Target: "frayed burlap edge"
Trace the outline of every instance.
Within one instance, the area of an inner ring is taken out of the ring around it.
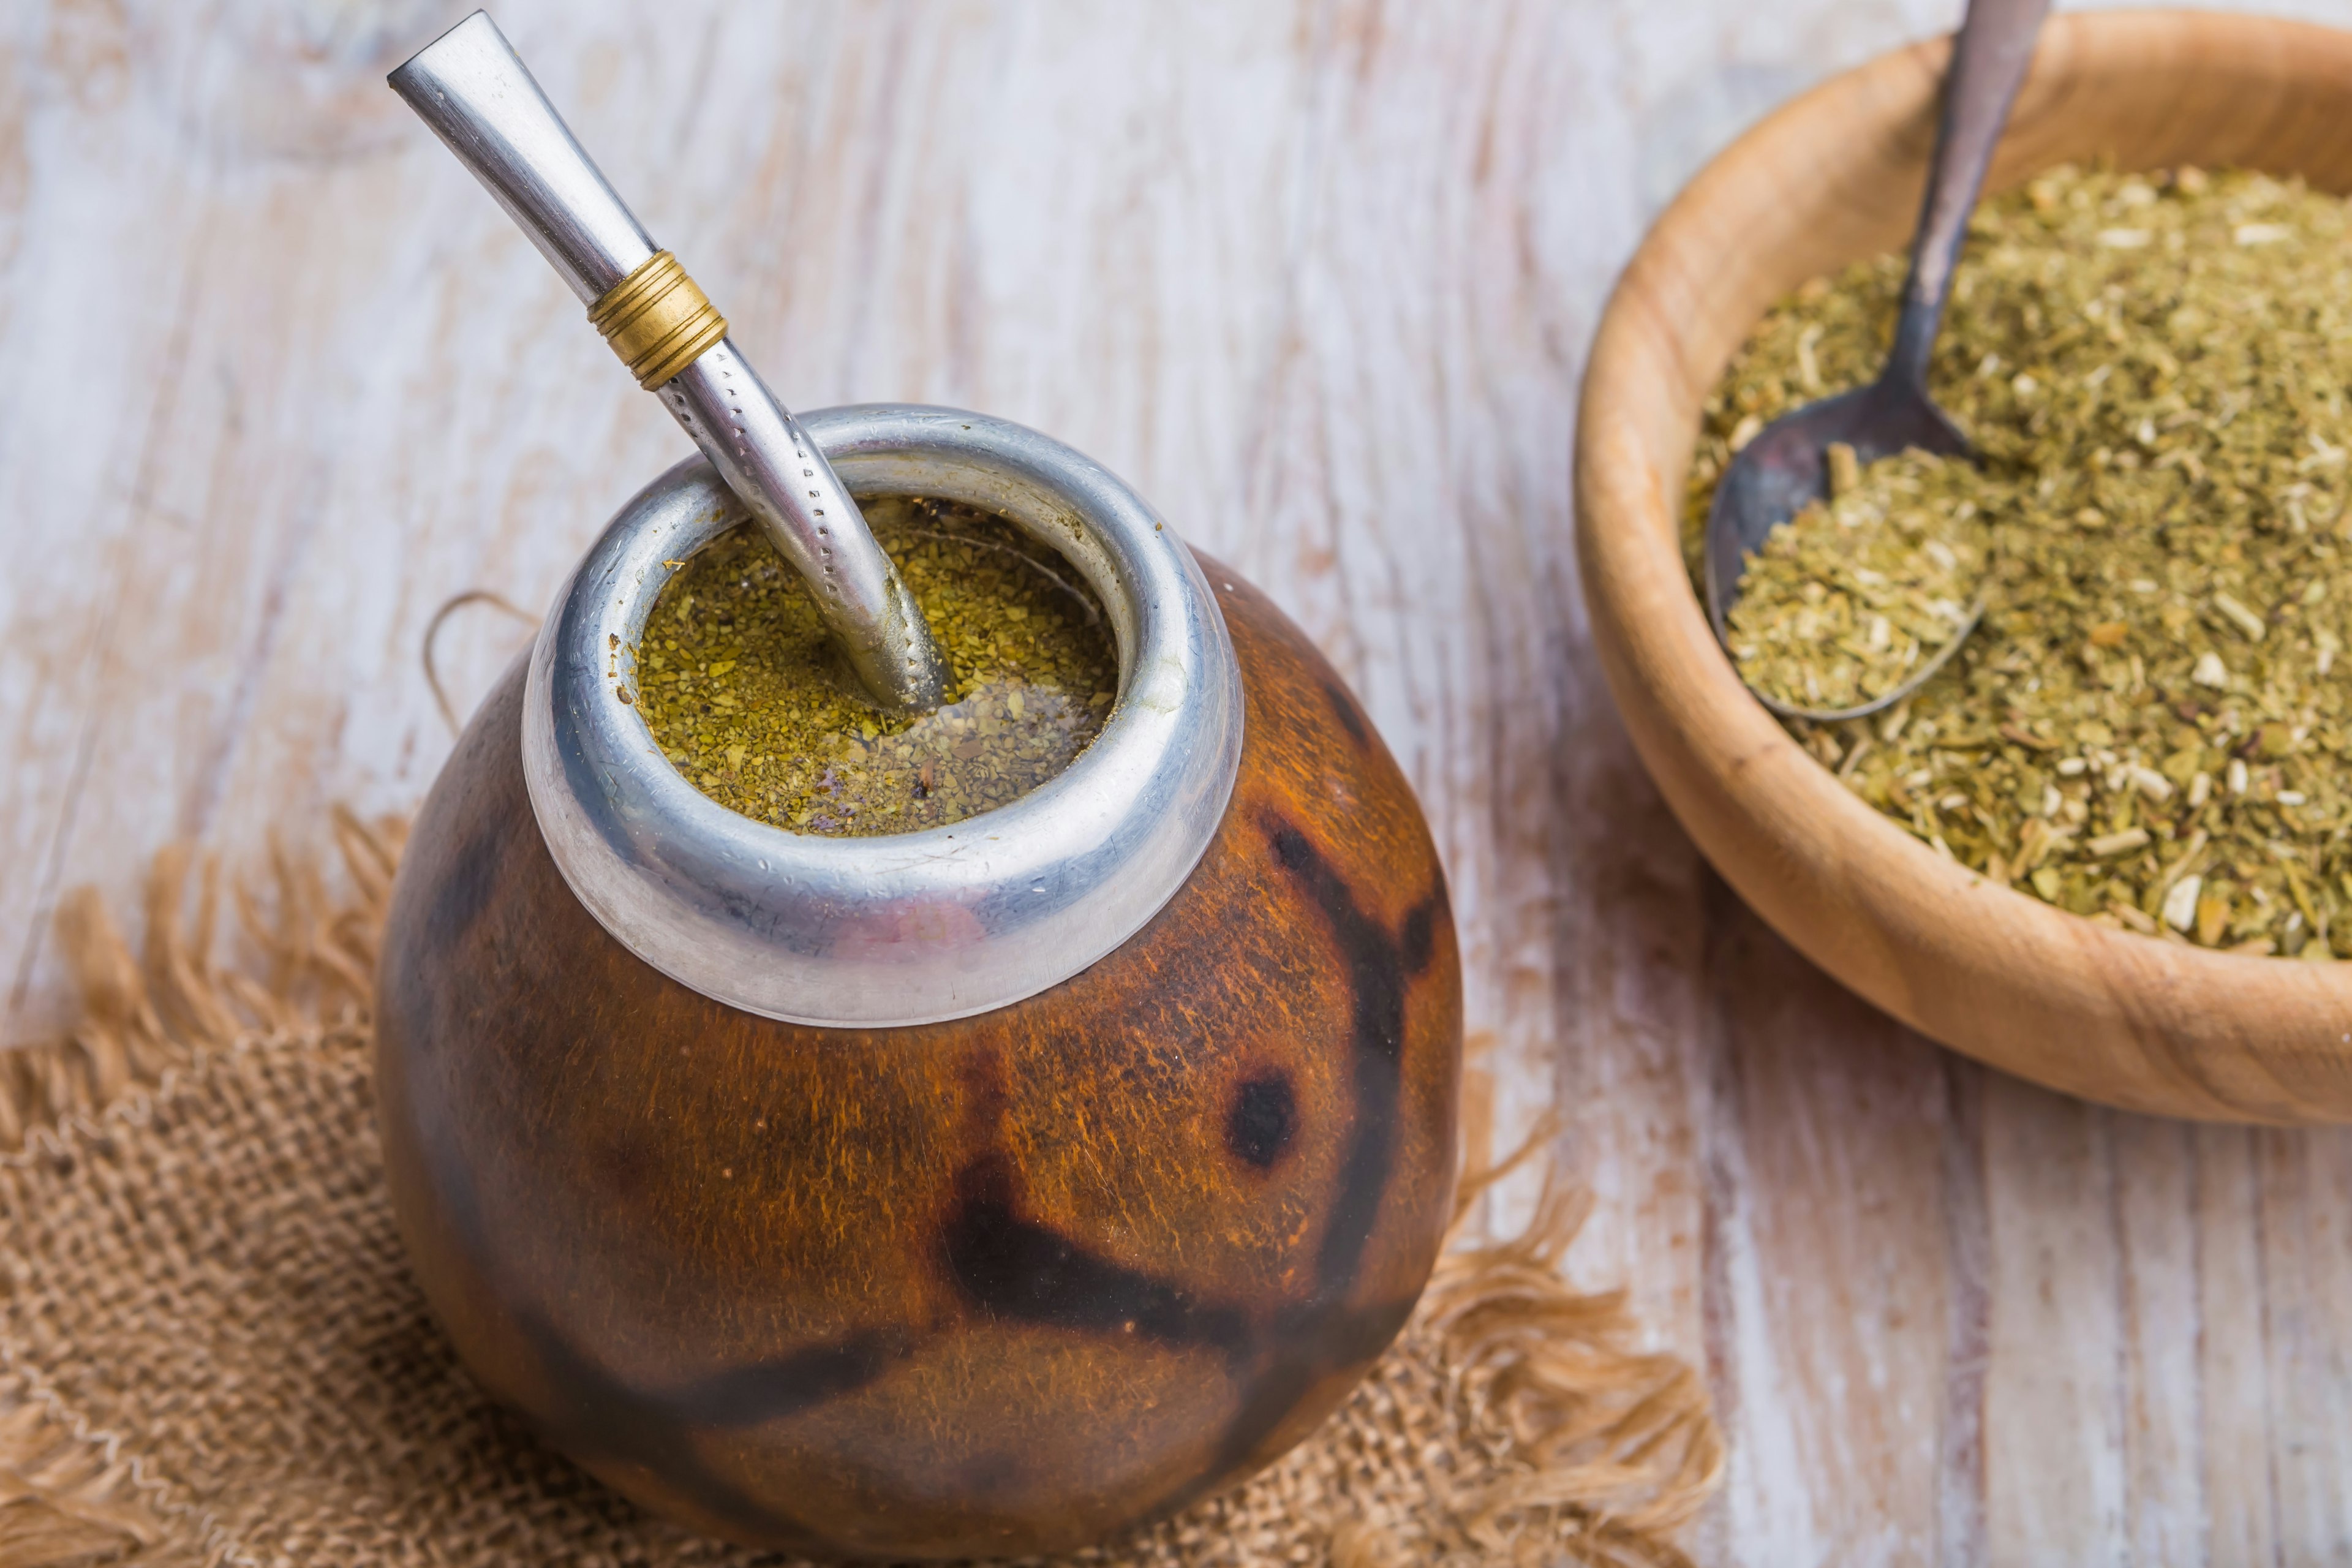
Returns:
[[[1404,1336],[1434,1353],[1446,1419],[1492,1467],[1436,1496],[1369,1507],[1329,1531],[1331,1568],[1572,1563],[1683,1568],[1688,1561],[1670,1541],[1719,1483],[1724,1450],[1703,1383],[1678,1357],[1629,1350],[1637,1334],[1622,1292],[1579,1293],[1560,1279],[1560,1260],[1589,1210],[1589,1201],[1547,1175],[1532,1220],[1520,1237],[1495,1243],[1466,1239],[1463,1219],[1493,1184],[1540,1156],[1548,1127],[1503,1162],[1485,1162],[1486,1095],[1465,1096],[1470,1168],[1462,1180],[1454,1240]],[[213,966],[221,881],[217,864],[175,847],[158,855],[147,889],[144,952],[137,958],[92,890],[79,889],[60,909],[58,935],[80,992],[80,1021],[62,1041],[0,1053],[0,1151],[60,1150],[114,1117],[138,1118],[143,1096],[215,1053],[364,1036],[375,956],[404,827],[394,818],[370,824],[339,811],[333,830],[352,892],[332,900],[316,866],[280,852],[271,856],[268,909],[240,887],[234,902],[258,960],[251,973]],[[117,1434],[86,1429],[21,1376],[0,1375],[0,1563],[8,1568],[138,1568],[208,1528],[147,1479]]]

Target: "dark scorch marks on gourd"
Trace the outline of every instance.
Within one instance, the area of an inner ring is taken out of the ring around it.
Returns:
[[[711,1427],[749,1427],[799,1413],[868,1385],[920,1348],[918,1336],[900,1327],[859,1330],[775,1357],[710,1372],[667,1388],[645,1386],[625,1378],[593,1355],[583,1352],[539,1308],[520,1304],[511,1311],[512,1327],[529,1347],[541,1384],[554,1397],[535,1422],[558,1447],[583,1461],[663,1475],[679,1496],[713,1520],[814,1552],[831,1551],[833,1542],[814,1526],[765,1505],[693,1458],[697,1430]],[[486,1234],[471,1172],[446,1135],[446,1120],[431,1122],[422,1142],[425,1177],[436,1189],[456,1245],[467,1254],[499,1297],[518,1303],[528,1300],[528,1291],[502,1278],[505,1262]]]
[[[803,1347],[784,1355],[726,1370],[659,1396],[662,1402],[709,1426],[733,1427],[756,1426],[798,1412],[865,1387],[914,1352],[919,1338],[910,1329],[894,1328],[857,1330],[837,1340]]]
[[[1296,1096],[1289,1076],[1278,1069],[1257,1074],[1238,1085],[1225,1120],[1224,1144],[1236,1158],[1259,1170],[1270,1170],[1292,1142],[1298,1126]]]
[[[1251,1340],[1248,1315],[1238,1306],[1201,1300],[1181,1286],[1111,1260],[1021,1213],[1017,1175],[1009,1156],[992,1151],[964,1165],[955,1178],[956,1202],[941,1235],[941,1253],[951,1279],[969,1304],[996,1317],[1097,1334],[1132,1334],[1153,1342],[1176,1347],[1208,1346],[1233,1357],[1245,1354]]]
[[[977,1152],[957,1173],[935,1245],[942,1269],[970,1309],[1003,1320],[1217,1353],[1233,1368],[1242,1398],[1199,1485],[1258,1450],[1323,1381],[1376,1354],[1411,1316],[1412,1298],[1348,1304],[1398,1159],[1406,998],[1412,981],[1428,968],[1445,903],[1442,883],[1406,913],[1394,932],[1363,909],[1347,880],[1302,830],[1269,814],[1263,822],[1275,859],[1308,897],[1330,932],[1349,995],[1349,1058],[1353,1112],[1308,1294],[1272,1308],[1202,1299],[1178,1282],[1118,1262],[1024,1213],[1018,1169],[999,1141],[1010,1097],[1001,1059],[978,1052],[960,1067],[967,1095],[963,1135]],[[919,1352],[928,1334],[909,1328],[868,1329],[663,1389],[631,1384],[577,1352],[546,1320],[526,1310],[520,1321],[549,1384],[566,1394],[549,1425],[562,1446],[593,1460],[667,1472],[688,1501],[715,1520],[821,1551],[821,1534],[750,1497],[708,1468],[678,1462],[695,1429],[755,1427],[869,1387]],[[1287,1073],[1269,1068],[1244,1079],[1229,1102],[1223,1132],[1229,1152],[1257,1169],[1271,1168],[1295,1142],[1300,1128],[1296,1089]],[[1164,1508],[1190,1500],[1190,1486],[1164,1500]]]
[[[449,858],[446,873],[435,890],[429,925],[452,947],[466,942],[488,904],[505,868],[506,838],[496,817],[492,817],[476,828],[459,850]]]
[[[1335,680],[1325,680],[1323,689],[1336,716],[1360,749],[1370,747],[1371,738],[1370,727],[1350,694]]]
[[[1024,1209],[1019,1164],[1003,1149],[1003,1123],[1011,1100],[1003,1059],[994,1049],[969,1053],[956,1067],[965,1098],[960,1138],[974,1152],[954,1175],[950,1205],[938,1234],[938,1257],[950,1283],[968,1305],[992,1317],[1088,1333],[1130,1335],[1168,1346],[1208,1345],[1232,1357],[1245,1354],[1250,1338],[1249,1316],[1240,1307],[1201,1300],[1181,1286],[1119,1263],[1034,1219]]]
[[[864,1330],[778,1357],[714,1373],[679,1386],[658,1390],[632,1384],[590,1356],[581,1354],[542,1316],[525,1311],[516,1324],[532,1345],[545,1379],[561,1402],[541,1421],[556,1444],[590,1463],[637,1468],[668,1478],[680,1495],[713,1520],[812,1552],[828,1551],[833,1545],[819,1530],[751,1496],[705,1465],[691,1460],[698,1430],[751,1427],[795,1414],[868,1385],[918,1349],[918,1337],[902,1329]]]
[[[1396,1163],[1407,992],[1434,955],[1435,924],[1446,909],[1443,881],[1406,914],[1395,937],[1363,909],[1345,878],[1301,829],[1269,812],[1261,821],[1276,858],[1323,916],[1339,950],[1351,999],[1350,1035],[1354,1113],[1327,1227],[1318,1249],[1315,1287],[1307,1300],[1281,1309],[1273,1328],[1274,1352],[1250,1377],[1244,1404],[1221,1437],[1214,1474],[1254,1455],[1321,1380],[1372,1357],[1400,1331],[1412,1310],[1413,1297],[1352,1307],[1347,1304]]]
[[[1009,1157],[989,1146],[961,1169],[940,1247],[949,1273],[969,1303],[996,1315],[1087,1332],[1133,1334],[1170,1346],[1210,1345],[1246,1367],[1243,1406],[1219,1442],[1221,1464],[1255,1450],[1323,1377],[1376,1353],[1410,1316],[1412,1300],[1347,1305],[1398,1158],[1407,991],[1433,957],[1436,923],[1445,910],[1442,883],[1406,913],[1396,933],[1364,910],[1344,877],[1300,829],[1269,813],[1264,824],[1275,858],[1322,915],[1338,950],[1350,1000],[1349,1057],[1354,1113],[1307,1298],[1277,1308],[1262,1328],[1239,1306],[1199,1301],[1181,1286],[1111,1261],[1020,1212],[1017,1172]],[[1297,1134],[1297,1097],[1288,1077],[1275,1069],[1244,1080],[1228,1110],[1224,1139],[1234,1155],[1263,1169],[1276,1162]],[[966,1130],[993,1139],[1001,1066],[993,1060],[966,1064],[966,1084],[975,1094]]]
[[[1300,829],[1269,814],[1265,824],[1276,858],[1326,919],[1346,972],[1351,1003],[1352,1073],[1355,1110],[1330,1218],[1318,1253],[1318,1293],[1337,1297],[1349,1287],[1374,1227],[1395,1161],[1407,989],[1433,957],[1435,921],[1443,908],[1443,884],[1407,914],[1396,937],[1362,908],[1346,879]]]

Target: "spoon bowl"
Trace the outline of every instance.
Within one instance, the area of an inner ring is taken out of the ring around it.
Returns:
[[[1704,536],[1704,584],[1708,614],[1718,640],[1730,651],[1728,622],[1750,555],[1761,548],[1773,529],[1826,493],[1824,453],[1832,444],[1847,444],[1864,465],[1910,449],[1974,458],[1973,446],[1926,391],[1926,373],[1968,223],[2016,93],[2025,76],[2050,0],[1969,0],[1946,79],[1941,121],[1894,341],[1881,376],[1868,384],[1805,405],[1769,426],[1737,453],[1717,485]],[[1979,605],[1939,651],[1897,687],[1863,704],[1835,710],[1804,708],[1755,691],[1765,707],[1784,717],[1832,722],[1868,716],[1896,704],[1941,670],[1974,630],[1982,612]]]
[[[1761,548],[1773,529],[1826,493],[1824,453],[1832,444],[1847,444],[1864,465],[1912,449],[1975,459],[1973,445],[1923,390],[1891,375],[1801,407],[1768,426],[1736,454],[1717,489],[1706,529],[1704,570],[1706,607],[1717,636],[1729,648],[1729,613],[1737,602],[1748,558]],[[1949,639],[1911,675],[1891,690],[1860,705],[1832,710],[1801,707],[1756,690],[1757,699],[1778,715],[1831,722],[1869,716],[1901,701],[1940,671],[1962,647],[1982,616],[1980,601]]]

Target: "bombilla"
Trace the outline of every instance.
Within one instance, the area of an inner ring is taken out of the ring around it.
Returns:
[[[477,11],[389,75],[388,82],[504,207],[589,309],[589,317],[645,389],[655,392],[812,590],[818,609],[870,698],[887,710],[918,711],[939,706],[946,688],[947,663],[909,592],[824,455],[728,337],[727,323],[668,250],[658,250],[565,125],[488,13]]]

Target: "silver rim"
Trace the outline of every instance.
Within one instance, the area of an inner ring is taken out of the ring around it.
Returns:
[[[737,815],[705,796],[663,757],[635,705],[634,650],[659,591],[682,560],[748,515],[701,458],[675,466],[623,507],[560,593],[531,654],[521,740],[530,801],[550,850],[573,892],[614,938],[661,972],[721,1002],[773,1018],[823,1026],[878,1026],[939,1022],[1012,1004],[1076,974],[1139,931],[1189,877],[1220,824],[1239,765],[1243,712],[1238,666],[1219,609],[1192,556],[1131,489],[1081,453],[1016,424],[950,409],[878,404],[812,412],[802,422],[859,500],[922,495],[964,502],[1001,514],[1067,559],[1104,603],[1120,653],[1119,697],[1098,738],[1067,772],[1012,805],[945,827],[880,838],[836,839],[794,835]]]

